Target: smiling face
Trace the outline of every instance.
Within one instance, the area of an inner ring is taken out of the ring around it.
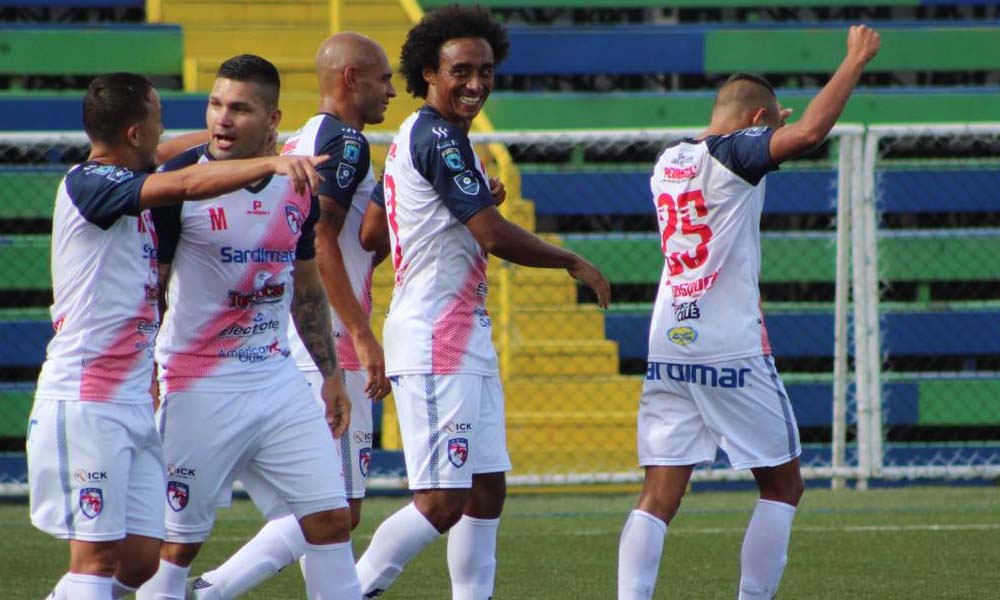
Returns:
[[[267,151],[268,140],[272,129],[277,127],[280,117],[280,111],[271,106],[259,84],[251,81],[240,81],[224,78],[217,78],[213,86],[206,113],[206,121],[211,137],[209,150],[213,157],[220,160],[258,156],[272,153]]]
[[[427,104],[439,112],[447,120],[459,123],[470,123],[480,112],[494,85],[494,54],[489,44],[484,38],[454,38],[441,45],[439,52],[439,65],[437,70],[425,69],[423,75],[428,84]]]

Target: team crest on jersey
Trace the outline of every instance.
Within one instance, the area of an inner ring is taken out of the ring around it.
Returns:
[[[95,488],[89,487],[80,489],[79,498],[79,506],[83,515],[90,519],[97,517],[103,511],[103,493],[101,488]]]
[[[336,173],[337,184],[342,188],[346,188],[349,187],[355,173],[355,168],[351,165],[341,161],[338,166]]]
[[[465,170],[465,166],[458,148],[451,147],[446,149],[441,152],[441,156],[447,166],[451,171],[460,172]]]
[[[359,455],[359,466],[362,477],[367,478],[369,473],[372,454],[372,450],[370,447],[360,448]]]
[[[457,175],[453,179],[463,193],[470,195],[477,195],[480,189],[479,180],[471,170],[467,170]]]
[[[304,220],[302,213],[297,206],[289,204],[285,206],[286,223],[288,224],[289,228],[293,234],[297,234],[300,232],[301,226]]]
[[[672,327],[667,333],[668,339],[673,343],[679,346],[685,347],[695,342],[698,336],[697,330],[686,326]]]
[[[468,457],[469,445],[467,438],[451,438],[448,442],[448,459],[455,467],[460,468],[466,463]]]
[[[357,164],[360,159],[361,151],[361,147],[359,143],[354,141],[346,140],[344,144],[343,155],[343,160],[352,164]]]
[[[167,487],[167,496],[168,504],[174,512],[178,512],[182,510],[187,506],[189,499],[189,486],[185,483],[174,481],[169,481]]]

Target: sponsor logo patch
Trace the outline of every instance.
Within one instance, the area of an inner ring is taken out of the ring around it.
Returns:
[[[687,326],[678,326],[670,329],[667,333],[668,340],[679,346],[685,347],[693,343],[697,340],[698,334],[696,330]]]
[[[173,511],[178,512],[182,510],[187,506],[189,499],[189,487],[186,483],[175,481],[169,481],[167,487],[167,498],[168,504]]]
[[[104,481],[108,481],[108,476],[106,471],[89,471],[85,469],[79,469],[74,472],[74,480],[79,483],[91,483]]]
[[[284,295],[286,287],[284,283],[273,285],[266,285],[253,291],[248,293],[232,290],[228,290],[229,306],[235,308],[246,308],[252,305],[259,304],[279,302]]]
[[[357,164],[360,158],[361,151],[361,147],[359,143],[351,140],[346,140],[344,144],[343,153],[343,160],[352,164]]]
[[[167,469],[167,473],[169,477],[174,477],[186,479],[196,479],[196,469],[176,465],[172,464],[168,464]]]
[[[690,297],[698,297],[709,290],[717,280],[719,276],[719,271],[715,271],[709,275],[688,283],[670,284],[672,293],[675,298]]]
[[[294,234],[298,234],[304,221],[302,213],[296,205],[286,205],[285,210],[286,222],[290,230]]]
[[[454,176],[453,180],[462,192],[468,195],[478,195],[480,188],[479,180],[471,170],[467,170]]]
[[[356,171],[355,167],[345,162],[338,163],[338,166],[336,172],[336,177],[338,185],[342,188],[346,188],[349,187]]]
[[[457,468],[461,468],[467,461],[469,449],[468,438],[450,438],[448,441],[448,460]]]
[[[677,322],[689,319],[700,319],[700,310],[697,305],[697,301],[692,301],[690,302],[674,304],[672,306],[675,314],[675,318]]]
[[[669,379],[674,381],[690,383],[710,387],[733,388],[742,388],[747,385],[745,379],[746,374],[752,371],[748,368],[725,368],[708,365],[693,364],[661,363],[651,362],[647,365],[646,380],[653,380]]]
[[[101,488],[88,487],[80,489],[79,498],[79,506],[83,515],[90,519],[97,517],[103,511],[103,493]]]
[[[449,170],[457,172],[465,171],[465,166],[458,148],[452,147],[446,149],[441,152],[441,156]]]

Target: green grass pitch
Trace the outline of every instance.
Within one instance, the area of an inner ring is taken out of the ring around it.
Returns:
[[[782,599],[965,599],[996,598],[1000,584],[1000,490],[996,487],[911,487],[860,492],[808,489],[794,526],[788,565],[779,595]],[[618,534],[635,495],[608,494],[510,495],[501,525],[498,544],[497,600],[530,599],[609,599],[614,597]],[[690,493],[667,535],[656,599],[717,599],[735,597],[742,534],[755,500],[753,494],[742,492]],[[25,504],[0,504],[0,533],[4,545],[0,565],[0,597],[12,599],[41,599],[66,568],[66,546],[30,527]],[[442,538],[411,563],[384,599],[446,599],[450,597],[445,557],[446,543]],[[200,572],[220,562],[259,527],[261,520],[249,501],[236,501],[233,508],[220,512],[215,532],[196,563],[194,572]],[[355,536],[356,549],[363,550],[376,524],[407,501],[402,498],[373,498],[366,501],[364,519]],[[260,599],[305,598],[299,570],[291,567],[247,598]]]

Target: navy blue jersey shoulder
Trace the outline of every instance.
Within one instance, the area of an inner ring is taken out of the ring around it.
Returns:
[[[433,187],[447,208],[460,222],[465,223],[474,215],[484,209],[495,204],[488,184],[476,167],[476,160],[470,140],[464,131],[446,120],[435,109],[425,106],[420,112],[410,131],[410,150],[414,167]]]
[[[80,214],[89,222],[105,230],[109,228],[123,215],[137,216],[140,212],[141,187],[149,174],[137,173],[127,168],[93,162],[87,162],[67,174],[65,180],[67,194]]]
[[[179,170],[198,163],[203,156],[208,156],[208,144],[204,144],[187,149],[158,167],[160,171],[172,171]]]
[[[158,248],[157,259],[162,264],[171,264],[181,235],[181,228],[182,202],[171,205],[152,208],[151,213],[157,234]],[[208,145],[203,144],[191,148],[179,154],[159,167],[160,171],[166,172],[179,170],[198,163],[203,156],[209,156],[207,151]]]
[[[302,225],[302,231],[296,246],[296,260],[310,260],[314,258],[316,254],[315,247],[315,226],[319,218],[319,205],[318,196],[312,195],[309,212]]]
[[[774,130],[767,127],[754,127],[719,136],[708,136],[704,141],[707,145],[710,154],[734,173],[755,187],[767,173],[778,170],[778,166],[771,159],[769,147]]]
[[[330,160],[318,166],[317,170],[324,178],[319,187],[318,193],[332,198],[344,208],[349,208],[356,190],[366,176],[370,166],[370,148],[367,140],[361,132],[329,114],[324,114],[316,136],[313,151],[314,155],[329,154]]]

